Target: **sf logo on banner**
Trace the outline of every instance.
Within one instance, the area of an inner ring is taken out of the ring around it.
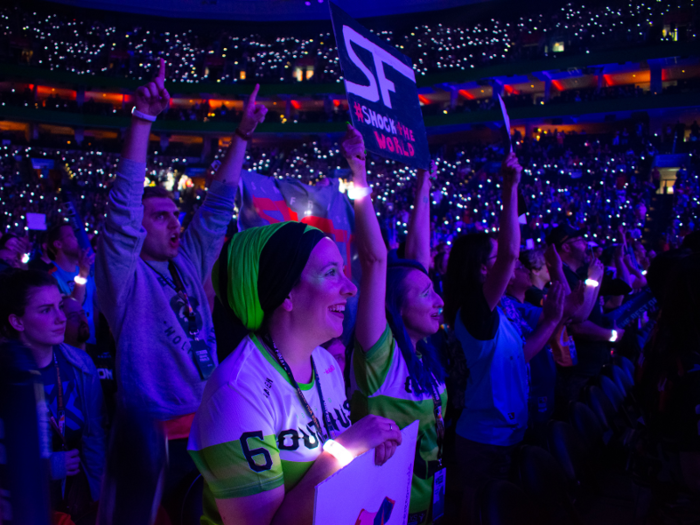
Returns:
[[[353,124],[363,136],[367,149],[384,157],[390,158],[413,167],[428,168],[430,159],[427,140],[417,91],[415,74],[410,59],[379,39],[331,2],[330,7],[341,67],[343,71],[348,101]]]

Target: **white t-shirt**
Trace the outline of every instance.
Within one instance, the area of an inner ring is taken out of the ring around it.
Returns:
[[[202,403],[195,416],[190,435],[188,449],[205,481],[205,517],[213,523],[221,523],[221,519],[207,503],[212,498],[223,499],[257,494],[284,485],[287,492],[291,490],[305,474],[322,451],[313,422],[284,371],[256,336],[251,333],[214,371],[205,388]],[[323,397],[334,431],[341,432],[350,426],[350,407],[346,399],[343,377],[334,358],[325,349],[318,347],[311,353],[320,379]],[[313,377],[311,383],[299,385],[318,420],[323,424],[323,416],[317,388]]]

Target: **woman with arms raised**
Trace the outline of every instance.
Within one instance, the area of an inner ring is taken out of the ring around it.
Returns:
[[[402,428],[419,419],[418,440],[412,482],[408,524],[431,523],[434,475],[441,471],[442,441],[444,432],[443,415],[447,400],[444,382],[444,372],[435,351],[423,340],[439,330],[442,301],[435,291],[427,272],[430,257],[429,234],[429,180],[427,172],[419,169],[415,202],[406,245],[406,256],[414,259],[396,259],[387,265],[387,254],[367,185],[362,136],[355,129],[349,128],[343,151],[353,172],[353,182],[359,194],[366,194],[355,200],[355,222],[357,245],[362,268],[356,332],[356,346],[353,355],[353,393],[351,403],[353,421],[372,413],[391,418]]]
[[[527,425],[529,384],[527,364],[544,346],[561,320],[564,293],[560,283],[554,283],[550,289],[537,326],[526,338],[523,333],[522,320],[516,308],[504,296],[508,285],[513,279],[520,246],[520,229],[517,210],[518,188],[522,169],[515,155],[511,152],[502,164],[500,228],[497,241],[484,233],[469,234],[458,238],[451,249],[445,283],[445,320],[452,328],[461,346],[468,371],[462,411],[456,425],[456,459],[461,481],[465,488],[462,501],[465,524],[475,523],[475,495],[480,485],[492,478],[507,478],[512,453],[517,445],[522,442]]]
[[[213,373],[206,386],[201,406],[194,419],[188,448],[205,481],[203,522],[243,525],[294,524],[311,524],[313,519],[314,487],[340,468],[346,459],[376,447],[375,462],[382,465],[392,454],[402,438],[397,424],[383,417],[368,416],[351,425],[342,374],[332,356],[319,345],[341,335],[346,301],[357,289],[343,273],[344,262],[335,243],[318,230],[300,223],[286,222],[252,229],[236,234],[225,247],[213,271],[213,284],[221,303],[228,307],[232,322],[240,322],[250,333]]]

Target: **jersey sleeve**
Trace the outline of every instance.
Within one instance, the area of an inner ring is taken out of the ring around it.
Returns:
[[[221,388],[202,405],[196,414],[191,431],[188,450],[200,472],[208,484],[213,496],[218,500],[252,495],[271,490],[283,485],[284,479],[278,446],[273,428],[274,422],[273,415],[266,410],[263,403],[255,403],[256,396],[251,392],[240,390],[237,385],[229,383]]]
[[[369,349],[365,352],[356,342],[353,361],[353,371],[355,375],[355,379],[358,387],[363,394],[367,396],[371,395],[378,391],[384,383],[392,362],[395,345],[393,335],[387,323],[387,325],[384,332],[378,341]]]

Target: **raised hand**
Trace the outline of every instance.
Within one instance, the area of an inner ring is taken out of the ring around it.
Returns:
[[[95,254],[91,249],[85,249],[80,251],[78,263],[79,269],[79,275],[84,278],[87,278],[89,275],[95,260]]]
[[[136,109],[145,114],[155,117],[168,107],[170,96],[164,85],[165,77],[165,62],[161,57],[159,73],[152,82],[138,88],[134,94],[134,101]]]
[[[241,132],[246,135],[251,135],[255,130],[258,124],[262,123],[264,120],[268,110],[265,106],[256,102],[256,99],[260,88],[259,84],[256,84],[244,108],[242,121],[239,126]]]
[[[555,245],[550,243],[545,251],[544,255],[545,261],[547,266],[550,271],[550,276],[554,274],[554,271],[562,270],[562,262]]]
[[[594,259],[590,264],[588,270],[588,278],[596,281],[599,283],[601,282],[604,272],[604,266],[599,259]]]
[[[341,142],[340,148],[342,155],[346,158],[355,177],[366,175],[366,164],[365,147],[363,138],[359,131],[349,124],[348,124],[346,133]],[[359,183],[364,181],[355,181]]]
[[[501,167],[501,175],[503,178],[504,185],[509,186],[514,186],[520,183],[522,169],[515,154],[511,152],[504,160]]]
[[[434,182],[437,178],[437,167],[435,161],[431,159],[430,166],[428,170],[420,169],[417,170],[417,179],[421,182]]]
[[[551,287],[543,304],[543,315],[545,319],[554,323],[559,323],[563,315],[564,303],[564,290],[562,286],[559,282],[555,282]]]

